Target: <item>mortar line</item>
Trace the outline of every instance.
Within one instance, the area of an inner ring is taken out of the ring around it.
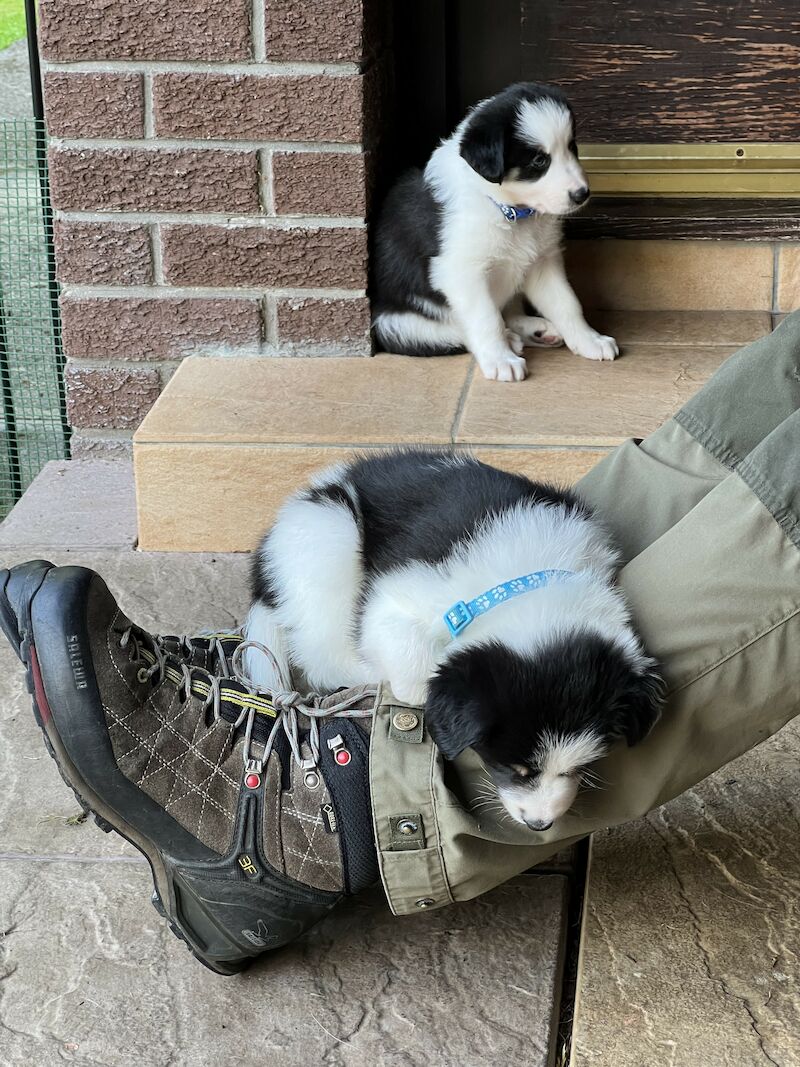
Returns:
[[[263,63],[266,59],[265,7],[264,0],[252,0],[251,27],[251,34],[253,45],[253,57],[256,63]]]
[[[258,165],[259,200],[264,213],[270,216],[275,216],[272,158],[272,153],[270,149],[260,149],[257,154]]]
[[[62,284],[62,294],[72,299],[120,299],[141,298],[150,299],[225,298],[260,299],[266,291],[279,298],[298,299],[355,300],[365,298],[365,289],[338,289],[314,288],[302,289],[267,286],[249,287],[166,286],[159,288],[152,286],[99,286]]]
[[[70,365],[87,370],[114,370],[118,369],[130,371],[136,370],[155,369],[166,366],[176,370],[184,357],[152,357],[115,359],[108,357],[79,357],[70,358]],[[236,355],[242,358],[249,358],[250,353],[244,352]],[[217,352],[212,355],[217,358],[222,358]]]
[[[200,61],[162,60],[158,61],[140,60],[103,60],[97,61],[62,62],[52,61],[42,64],[44,71],[71,73],[145,73],[150,71],[156,74],[168,73],[222,75],[282,75],[286,76],[323,75],[334,77],[361,76],[362,72],[359,64],[350,62],[307,62],[303,61],[285,62],[260,60],[250,61]]]
[[[113,211],[63,210],[55,213],[58,221],[104,222],[108,223],[121,222],[147,223],[158,222],[168,224],[207,226],[223,226],[231,230],[253,228],[281,230],[336,229],[366,230],[365,219],[356,217],[316,216],[266,216],[216,212],[179,212],[144,210],[140,211]]]
[[[155,138],[154,112],[153,89],[152,75],[147,71],[143,76],[143,135],[146,140]]]
[[[278,344],[279,339],[278,332],[278,321],[277,300],[269,293],[265,293],[262,300],[263,332],[261,354],[268,354],[270,349]]]
[[[151,252],[153,267],[153,278],[155,286],[164,286],[165,284],[163,265],[163,251],[161,237],[160,227],[156,222],[148,226],[150,236]]]
[[[55,148],[84,151],[122,148],[126,149],[175,150],[188,149],[250,152],[264,148],[289,152],[305,153],[362,154],[363,148],[360,142],[334,142],[288,141],[270,138],[256,139],[251,138],[232,139],[160,137],[155,141],[146,137],[140,138],[84,138],[50,137],[50,145]]]

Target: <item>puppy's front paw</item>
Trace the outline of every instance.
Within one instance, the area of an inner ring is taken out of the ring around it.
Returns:
[[[613,337],[602,335],[595,330],[590,330],[568,345],[574,353],[585,358],[600,361],[612,361],[619,355],[619,349],[617,343]]]
[[[487,379],[508,382],[518,382],[524,380],[527,374],[527,365],[525,359],[509,351],[507,355],[499,355],[490,359],[486,359],[479,361],[482,372]]]

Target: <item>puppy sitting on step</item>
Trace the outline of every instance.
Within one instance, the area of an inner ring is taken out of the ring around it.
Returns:
[[[425,722],[442,753],[451,759],[470,746],[483,758],[508,814],[534,829],[544,829],[573,804],[584,769],[621,737],[633,745],[647,733],[659,714],[661,683],[634,630],[621,593],[613,584],[616,558],[603,529],[574,495],[487,466],[468,456],[448,451],[406,450],[380,454],[331,469],[287,500],[253,560],[254,602],[246,624],[246,638],[270,648],[321,692],[386,679],[401,702],[425,706]],[[274,685],[268,658],[250,647],[246,666],[251,679],[266,689]]]
[[[572,109],[559,89],[522,82],[477,105],[434,152],[423,173],[416,170],[401,178],[386,200],[373,232],[371,294],[376,345],[389,352],[425,356],[471,350],[486,378],[520,382],[526,374],[523,345],[567,346],[577,354],[593,360],[613,360],[619,351],[615,340],[590,328],[565,274],[561,246],[561,217],[573,212],[589,198],[588,182],[577,158]]]

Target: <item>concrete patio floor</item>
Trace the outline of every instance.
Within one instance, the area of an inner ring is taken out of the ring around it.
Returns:
[[[480,1067],[484,1064],[591,1067],[755,1067],[760,1064],[794,1067],[800,1062],[800,1016],[797,977],[800,733],[795,724],[677,800],[638,822],[595,835],[586,890],[576,1004],[567,956],[576,956],[566,903],[577,876],[569,864],[516,879],[478,901],[413,918],[393,919],[378,889],[343,905],[300,942],[265,959],[239,978],[219,979],[193,960],[151,908],[148,867],[130,846],[86,821],[42,747],[19,666],[8,648],[1,647],[0,713],[0,1061],[4,1065],[77,1063],[121,1067],[239,1064]],[[7,565],[37,555],[91,566],[102,573],[127,610],[146,627],[174,632],[238,623],[247,605],[247,556],[136,552],[132,483],[126,463],[50,464],[0,530],[0,562]],[[572,1038],[571,1055],[556,1041],[560,1029]]]
[[[134,849],[114,834],[105,835],[83,815],[43,748],[18,660],[4,644],[0,649],[0,981],[0,1063],[6,1066],[72,1063],[122,1067],[300,1065],[465,1065],[523,1063],[543,1067],[552,1062],[570,870],[520,877],[479,900],[434,914],[393,919],[378,888],[338,907],[327,920],[299,942],[258,962],[242,976],[224,979],[205,970],[172,935],[150,904],[152,885],[148,866]],[[247,557],[136,552],[131,470],[122,462],[51,463],[0,529],[0,563],[9,565],[37,555],[98,569],[130,615],[147,627],[171,633],[237,625],[247,607]],[[93,502],[106,500],[101,514]]]

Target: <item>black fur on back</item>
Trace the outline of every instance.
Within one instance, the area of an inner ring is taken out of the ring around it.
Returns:
[[[374,316],[384,312],[414,311],[426,315],[421,299],[431,305],[444,307],[446,302],[443,294],[432,287],[429,277],[429,262],[439,251],[441,207],[419,170],[413,170],[402,176],[389,193],[371,231],[370,292]],[[413,352],[405,345],[404,354],[421,356],[462,353],[464,348],[451,349],[420,345]],[[390,347],[391,342],[384,340],[376,329],[376,342],[379,347]]]
[[[468,539],[484,519],[504,512],[520,502],[562,504],[589,514],[588,509],[569,491],[533,482],[522,476],[501,471],[482,463],[468,455],[450,450],[403,449],[355,460],[342,476],[353,489],[361,516],[362,550],[365,569],[368,575],[380,574],[413,561],[436,563],[446,558],[457,543]]]
[[[371,262],[373,302],[376,313],[409,310],[408,294],[422,297],[434,305],[445,306],[445,296],[431,286],[428,274],[429,261],[438,254],[442,207],[436,200],[421,171],[413,170],[402,176],[388,194],[375,225]]]

